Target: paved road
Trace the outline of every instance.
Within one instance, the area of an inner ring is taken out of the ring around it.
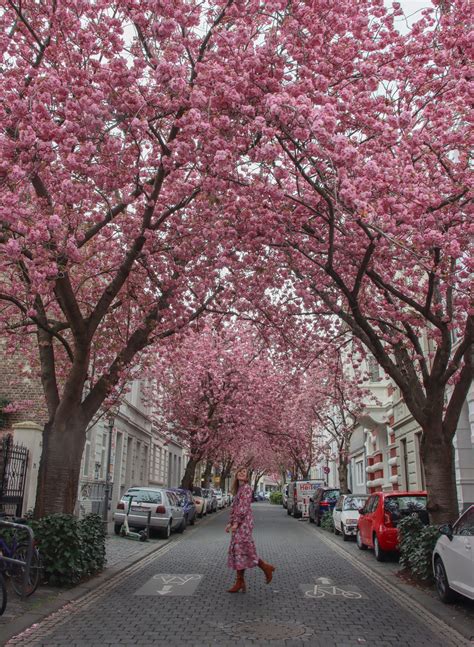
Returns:
[[[423,612],[399,594],[394,596],[385,583],[346,556],[309,526],[289,518],[279,505],[255,504],[257,550],[260,555],[278,566],[273,582],[267,586],[259,569],[248,571],[246,594],[229,594],[225,591],[233,581],[232,573],[225,567],[228,537],[224,532],[228,512],[218,515],[209,524],[189,532],[76,602],[72,603],[7,643],[8,647],[31,645],[49,647],[149,646],[154,645],[205,647],[211,645],[243,647],[253,645],[340,647],[363,645],[382,647],[451,647],[470,644],[437,618]]]

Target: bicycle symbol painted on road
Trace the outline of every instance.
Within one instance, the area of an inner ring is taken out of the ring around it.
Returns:
[[[312,589],[305,592],[305,597],[312,598],[322,598],[328,596],[340,597],[348,599],[358,599],[363,598],[361,594],[355,591],[345,590],[339,587],[331,585],[325,585],[315,584]]]

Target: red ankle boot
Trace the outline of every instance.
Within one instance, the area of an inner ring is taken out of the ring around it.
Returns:
[[[260,558],[258,562],[258,566],[264,573],[266,578],[266,582],[267,584],[271,582],[273,577],[273,572],[275,571],[275,567],[265,562],[261,559]]]
[[[246,586],[245,582],[244,577],[245,570],[238,570],[237,573],[237,578],[235,583],[232,588],[228,590],[228,592],[233,593],[235,593],[241,591],[245,593],[246,591]]]

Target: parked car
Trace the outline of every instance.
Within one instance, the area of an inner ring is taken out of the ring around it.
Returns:
[[[196,508],[191,491],[186,489],[178,488],[173,488],[173,490],[177,495],[179,499],[183,509],[184,515],[186,521],[186,525],[194,525],[197,514]]]
[[[342,534],[344,541],[348,541],[350,537],[356,536],[359,515],[359,511],[364,505],[369,495],[343,494],[338,498],[333,511],[334,531],[336,535]]]
[[[393,491],[391,492],[378,492],[371,495],[360,512],[356,537],[358,547],[362,550],[373,548],[377,561],[384,561],[387,553],[398,550],[398,522],[407,515],[417,514],[424,524],[428,524],[429,520],[426,508],[427,502],[427,493],[423,491],[417,492]]]
[[[308,501],[323,484],[319,481],[302,480],[304,481],[293,481],[288,484],[287,515],[292,515],[296,518],[300,518],[307,513],[307,508],[305,502]]]
[[[282,504],[283,508],[287,509],[288,497],[288,485],[286,485],[283,487],[282,494]]]
[[[201,518],[207,514],[207,500],[204,496],[202,488],[198,487],[193,487],[193,498],[196,508],[197,517]]]
[[[169,489],[136,486],[128,489],[121,498],[114,513],[114,532],[118,535],[123,524],[130,500],[132,498],[128,520],[129,526],[138,529],[144,529],[147,525],[148,512],[151,511],[150,526],[151,531],[157,531],[160,537],[168,538],[172,531],[183,532],[186,525],[183,508],[176,493]]]
[[[225,505],[224,498],[221,490],[216,488],[213,492],[216,498],[217,504],[217,509],[222,509]]]
[[[437,591],[440,599],[447,604],[455,599],[456,594],[460,594],[474,601],[474,505],[471,505],[458,519],[453,525],[447,524],[440,527],[441,536],[436,543],[433,555],[433,569]]]
[[[216,511],[217,509],[217,500],[213,493],[211,489],[203,489],[202,491],[206,499],[207,509],[207,513],[211,513]]]
[[[310,497],[309,504],[309,523],[315,523],[320,527],[322,516],[327,512],[332,512],[340,494],[340,490],[336,488],[320,487],[312,497]]]

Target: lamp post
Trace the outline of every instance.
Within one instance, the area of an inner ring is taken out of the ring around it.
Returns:
[[[107,535],[108,525],[108,512],[110,496],[111,486],[111,482],[110,465],[111,461],[112,441],[112,437],[114,425],[114,418],[110,417],[108,421],[108,447],[106,468],[105,475],[104,500],[103,505],[103,520],[105,532]]]

